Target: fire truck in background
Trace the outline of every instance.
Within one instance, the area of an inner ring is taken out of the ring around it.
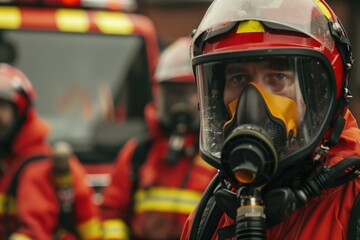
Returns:
[[[88,171],[89,183],[98,190],[107,184],[109,179],[108,174],[111,164],[122,145],[130,137],[136,136],[140,137],[146,134],[143,112],[144,107],[151,99],[150,87],[158,57],[158,45],[155,29],[151,20],[145,16],[133,13],[137,3],[130,0],[22,0],[14,1],[0,0],[0,62],[10,63],[23,71],[32,82],[37,92],[36,106],[39,114],[49,122],[52,128],[51,141],[63,140],[71,144],[75,153]]]

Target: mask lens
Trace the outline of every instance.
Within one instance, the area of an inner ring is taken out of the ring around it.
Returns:
[[[263,128],[275,147],[280,160],[303,149],[318,138],[325,127],[325,121],[330,112],[334,96],[333,82],[334,78],[329,67],[329,63],[320,56],[310,56],[283,55],[263,57],[253,57],[237,55],[234,59],[234,54],[226,60],[226,53],[216,57],[222,60],[202,61],[206,56],[195,58],[199,63],[196,67],[197,81],[199,90],[201,122],[201,131],[200,146],[203,153],[213,159],[220,159],[224,143],[231,132],[241,124],[251,124]],[[257,91],[243,92],[251,86]],[[247,99],[240,102],[241,98]]]
[[[159,103],[160,107],[159,108],[160,120],[164,125],[168,126],[180,124],[184,124],[187,128],[198,129],[199,121],[197,106],[198,103],[196,87],[194,83],[174,82],[165,82],[160,85],[160,96],[161,101]]]

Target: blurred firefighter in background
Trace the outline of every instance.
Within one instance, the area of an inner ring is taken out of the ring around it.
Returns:
[[[53,148],[48,144],[47,139],[50,129],[47,123],[38,116],[34,107],[35,91],[27,77],[19,70],[7,64],[0,64],[0,181],[0,218],[0,239],[23,240],[34,239],[38,240],[55,239],[85,239],[90,240],[101,239],[101,227],[98,215],[98,210],[92,200],[93,190],[85,184],[85,172],[76,158],[71,155],[71,148],[64,143],[59,143]]]
[[[196,205],[200,198],[204,189],[216,172],[215,169],[206,164],[200,157],[198,151],[198,142],[199,116],[197,106],[197,93],[189,53],[190,39],[184,37],[177,40],[163,51],[155,74],[156,82],[153,88],[154,102],[145,107],[145,112],[149,133],[145,139],[131,139],[124,147],[119,154],[113,174],[111,184],[103,191],[103,201],[101,209],[105,239],[146,239],[161,240],[179,239],[183,225],[188,215]]]

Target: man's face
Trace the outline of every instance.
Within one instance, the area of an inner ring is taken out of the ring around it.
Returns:
[[[1,100],[0,101],[0,135],[4,134],[9,128],[13,121],[15,117],[14,114],[14,110],[11,104],[8,102]]]
[[[247,62],[233,63],[226,66],[225,73],[224,103],[227,107],[229,103],[238,98],[245,86],[247,86],[250,82],[254,82],[267,91],[272,94],[278,95],[289,98],[295,101],[298,108],[300,120],[302,119],[305,110],[305,106],[293,67],[288,64],[279,65],[280,62],[262,61],[258,61],[254,62]]]

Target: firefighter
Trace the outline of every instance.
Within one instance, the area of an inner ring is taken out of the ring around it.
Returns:
[[[85,171],[75,157],[70,157],[71,151],[62,144],[55,150],[46,142],[50,129],[46,122],[38,116],[34,105],[35,91],[27,77],[19,70],[12,66],[5,64],[0,64],[0,163],[1,167],[0,180],[1,201],[0,212],[1,217],[0,232],[1,239],[22,240],[32,239],[36,240],[57,239],[67,236],[67,239],[101,239],[101,227],[98,215],[98,210],[92,201],[92,190],[84,183]],[[53,158],[61,158],[70,162],[58,164],[60,167],[56,169]]]
[[[349,74],[354,62],[349,39],[335,14],[323,0],[283,0],[277,1],[215,0],[206,13],[198,28],[194,31],[191,49],[192,61],[198,88],[201,118],[200,135],[200,148],[203,159],[218,169],[219,173],[209,185],[196,210],[190,216],[184,227],[181,239],[359,239],[359,202],[360,180],[357,173],[360,166],[360,133],[356,121],[348,108],[351,95],[349,91]]]
[[[179,239],[183,225],[188,215],[201,197],[203,191],[210,180],[215,175],[216,171],[201,159],[198,153],[198,133],[199,119],[197,107],[197,94],[189,56],[190,39],[186,37],[181,37],[165,49],[161,55],[155,76],[157,81],[153,88],[154,102],[149,104],[145,109],[145,113],[149,134],[145,139],[130,139],[120,152],[116,161],[110,185],[104,189],[101,210],[105,239],[141,239],[164,240]]]

